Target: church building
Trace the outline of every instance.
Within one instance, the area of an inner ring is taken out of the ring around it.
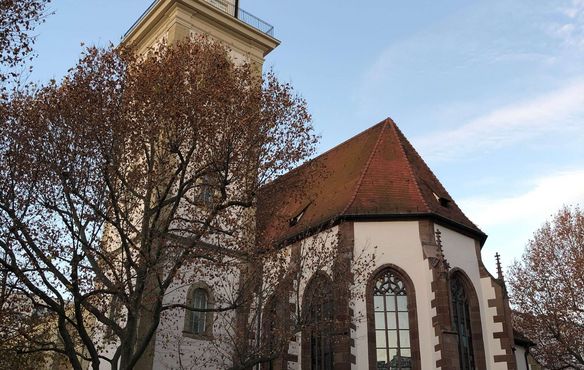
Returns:
[[[269,212],[258,205],[258,225],[262,237],[277,243],[297,243],[303,239],[331,230],[339,236],[337,248],[354,258],[373,248],[373,264],[366,274],[364,283],[357,287],[347,286],[353,283],[342,280],[342,274],[318,274],[314,279],[326,279],[328,283],[318,284],[320,297],[330,296],[333,302],[330,314],[334,322],[345,323],[346,327],[334,329],[335,345],[328,348],[314,349],[307,338],[301,338],[299,348],[288,358],[297,359],[299,369],[516,369],[510,312],[502,279],[492,277],[481,261],[481,248],[487,236],[467,218],[393,121],[388,118],[266,186],[260,198],[274,204],[285,204],[287,209]],[[312,187],[300,197],[294,198],[294,183],[309,175],[311,166],[324,174],[319,180],[311,181]],[[332,367],[310,365],[325,361],[327,351],[332,351]],[[285,217],[273,217],[275,213],[289,215],[288,219],[298,218],[292,223],[284,224]],[[310,280],[304,291],[304,298],[314,294]],[[324,333],[302,333],[318,339]],[[334,292],[327,292],[327,287],[334,287]],[[355,294],[349,294],[352,289],[360,290]]]
[[[388,118],[277,179],[261,190],[256,211],[258,242],[291,251],[325,235],[333,235],[338,253],[329,267],[315,271],[299,286],[296,298],[284,291],[274,294],[280,305],[267,300],[256,337],[267,339],[279,316],[271,316],[267,306],[298,305],[308,321],[315,323],[327,321],[335,324],[309,326],[289,338],[285,350],[253,369],[328,369],[489,370],[518,369],[510,310],[502,274],[493,277],[482,263],[481,249],[487,237],[463,212],[394,122]],[[261,69],[265,57],[279,45],[272,26],[240,8],[238,0],[157,0],[129,30],[122,41],[136,45],[143,51],[159,42],[172,42],[203,33],[228,45],[234,59],[254,63]],[[167,356],[161,346],[161,338],[170,330],[176,331],[184,352],[194,351],[210,357],[209,345],[216,337],[213,314],[185,312],[177,324],[162,324],[143,368],[149,369],[181,368],[227,369],[230,356],[200,365],[183,366],[175,356]],[[196,307],[211,307],[217,294],[211,281],[202,281],[178,292],[178,299]],[[368,255],[365,266],[355,273],[356,259]],[[297,186],[304,183],[300,194]]]

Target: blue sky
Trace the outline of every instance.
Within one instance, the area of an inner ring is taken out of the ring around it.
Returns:
[[[275,25],[275,36],[283,42],[266,60],[266,66],[273,68],[282,79],[290,81],[308,101],[317,131],[322,137],[318,152],[326,150],[387,117],[393,118],[468,216],[490,236],[483,249],[483,260],[492,271],[495,251],[502,253],[504,266],[518,258],[531,234],[563,204],[584,204],[584,0],[387,1],[241,0],[241,7]],[[148,6],[151,0],[53,0],[51,7],[55,12],[38,30],[37,57],[31,80],[38,81],[59,78],[75,63],[82,49],[80,42],[105,46],[110,42],[118,43],[122,35]]]

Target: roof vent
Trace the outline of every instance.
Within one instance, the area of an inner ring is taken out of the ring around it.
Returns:
[[[433,192],[433,195],[442,207],[448,208],[451,202],[451,200],[447,198],[443,197],[440,196]]]
[[[302,210],[289,220],[289,226],[292,227],[299,223],[300,219],[301,220],[305,213],[308,207],[310,206],[311,202],[307,204]]]

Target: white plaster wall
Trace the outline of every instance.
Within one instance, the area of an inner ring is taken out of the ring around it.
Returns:
[[[155,343],[153,369],[157,370],[170,369],[225,369],[231,362],[231,356],[233,352],[234,312],[218,313],[214,314],[213,329],[213,341],[188,338],[183,335],[184,324],[187,313],[185,309],[173,309],[162,314],[155,336]],[[233,297],[238,285],[238,276],[236,268],[226,272],[220,276],[198,271],[187,272],[183,271],[184,275],[170,286],[163,300],[164,305],[175,303],[187,304],[187,293],[191,283],[204,283],[212,288],[212,292],[217,306],[225,305],[229,297]],[[109,358],[113,357],[117,344],[105,347],[103,355]],[[100,369],[110,369],[110,364],[103,360],[100,364]]]
[[[435,335],[431,320],[435,313],[431,306],[433,295],[431,288],[431,273],[427,260],[424,260],[419,234],[419,225],[417,221],[392,222],[356,222],[354,226],[355,248],[355,256],[365,251],[375,252],[375,262],[371,269],[373,271],[383,265],[390,263],[399,267],[407,273],[413,283],[415,288],[418,322],[420,352],[422,369],[433,369],[438,355],[434,350],[434,346],[439,342]],[[368,369],[368,354],[366,308],[364,299],[354,299],[354,303],[356,332],[354,332],[356,361],[355,369]],[[364,293],[365,286],[359,288]]]
[[[339,228],[336,226],[326,230],[315,235],[302,240],[301,247],[303,270],[302,277],[299,282],[300,286],[300,305],[302,305],[302,300],[305,287],[316,271],[324,271],[332,280],[331,272],[338,245],[338,236]]]
[[[180,350],[183,368],[204,369],[224,369],[231,360],[233,337],[233,326],[234,312],[216,316],[217,320],[214,324],[214,341],[196,340],[182,336],[185,314],[185,310],[179,309],[170,314],[163,317],[156,335],[154,369],[180,369],[178,354]],[[334,227],[314,236],[304,239],[300,245],[304,267],[302,275],[297,282],[299,291],[298,303],[302,306],[302,300],[307,283],[317,270],[324,271],[330,277],[331,268],[337,246],[338,227]],[[230,296],[237,287],[238,277],[235,271],[231,274],[216,276],[212,274],[198,274],[199,279],[187,276],[185,279],[191,282],[203,282],[212,287],[215,299],[220,299],[221,295]],[[175,282],[164,299],[164,304],[175,303],[185,303],[188,289],[190,284]],[[297,342],[291,342],[289,353],[294,354],[301,358],[301,335],[297,334]],[[290,261],[290,250],[286,249],[281,252],[284,256],[286,261]],[[267,286],[275,287],[277,282],[270,280],[268,276],[265,282]],[[299,368],[298,364],[288,362],[289,369],[295,369]],[[291,303],[297,302],[293,295],[290,299]],[[269,297],[270,291],[265,292]]]
[[[481,279],[482,295],[482,299],[480,303],[481,310],[483,335],[485,343],[485,348],[487,363],[487,367],[490,369],[498,369],[505,370],[507,369],[505,364],[494,362],[494,356],[505,355],[505,352],[502,347],[500,340],[494,337],[494,333],[503,331],[503,323],[494,323],[494,318],[497,314],[495,307],[488,307],[488,300],[496,298],[495,290],[492,286],[492,279],[488,277]]]
[[[231,362],[234,340],[234,326],[235,312],[215,313],[213,325],[213,341],[189,338],[183,335],[184,324],[187,313],[185,309],[175,309],[162,315],[156,335],[154,364],[153,369],[180,369],[182,364],[182,368],[189,369],[219,369],[226,368]],[[180,281],[173,283],[164,298],[164,305],[175,303],[186,304],[187,293],[191,283],[204,283],[212,289],[216,307],[225,306],[238,288],[238,280],[239,276],[236,267],[218,274],[193,270],[191,276],[187,275]]]
[[[494,323],[494,318],[496,311],[495,307],[488,308],[488,301],[495,298],[495,291],[491,284],[491,277],[481,278],[479,270],[479,263],[475,248],[475,241],[471,238],[449,229],[440,225],[435,225],[435,230],[441,232],[443,248],[445,257],[452,268],[459,268],[464,271],[471,281],[475,289],[479,301],[487,367],[489,370],[506,370],[506,364],[494,362],[494,356],[506,354],[501,346],[500,339],[494,338],[493,334],[502,330],[502,323]]]
[[[233,45],[226,45],[228,48],[228,53],[231,58],[235,63],[235,65],[240,66],[244,64],[250,62],[250,56],[240,49]],[[197,29],[195,25],[192,25],[193,29],[190,30],[190,37],[195,39],[201,36],[213,37],[206,32],[198,29]],[[217,37],[212,40],[218,41]]]

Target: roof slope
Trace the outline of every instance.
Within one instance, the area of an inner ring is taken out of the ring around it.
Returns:
[[[316,227],[345,218],[369,218],[432,217],[460,228],[483,241],[487,236],[466,217],[394,122],[389,118],[383,121],[288,173],[262,188],[258,198],[257,217],[258,235],[264,243],[282,242]]]

